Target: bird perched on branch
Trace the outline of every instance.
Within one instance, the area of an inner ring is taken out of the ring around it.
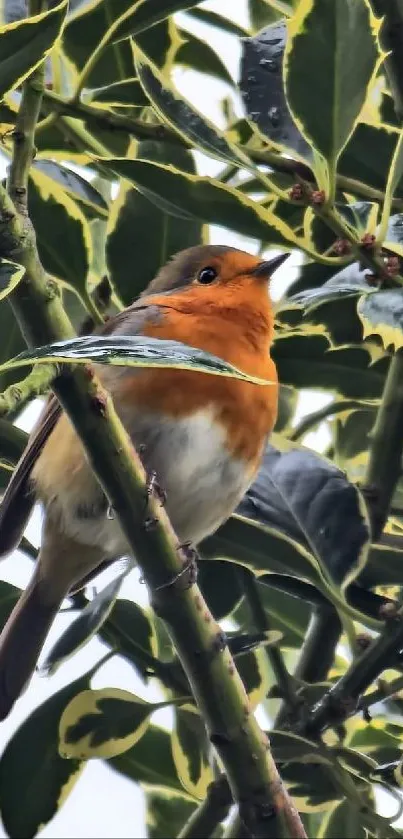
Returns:
[[[186,370],[96,366],[97,374],[110,393],[123,423],[150,474],[155,472],[166,495],[166,509],[179,541],[196,544],[217,529],[232,513],[256,475],[269,434],[276,420],[278,391],[275,365],[270,356],[274,320],[267,281],[288,255],[265,261],[236,249],[222,246],[198,246],[179,253],[159,273],[136,303],[109,320],[98,333],[105,335],[140,335],[176,340],[217,355],[244,372],[272,383],[263,385]],[[106,562],[128,553],[128,547],[118,521],[108,515],[108,502],[89,465],[81,440],[53,396],[32,434],[0,506],[0,556],[16,546],[35,498],[43,502],[45,513],[41,548],[31,581],[17,603],[0,636],[0,718],[6,717],[32,674],[50,626],[66,594],[77,589]]]

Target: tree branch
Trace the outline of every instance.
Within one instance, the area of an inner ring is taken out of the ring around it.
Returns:
[[[43,109],[48,114],[66,115],[88,121],[101,128],[107,128],[128,133],[140,140],[145,139],[169,142],[189,149],[193,146],[174,130],[165,125],[157,125],[133,118],[128,116],[79,101],[66,100],[53,91],[45,90],[43,98]],[[301,177],[311,184],[315,185],[315,177],[311,169],[298,161],[283,157],[278,153],[268,149],[258,150],[249,148],[241,145],[240,148],[254,163],[268,166],[276,172],[289,175],[294,179]],[[383,203],[384,193],[360,181],[338,174],[337,179],[337,187],[341,190],[371,202]],[[394,199],[392,206],[396,212],[403,211],[403,199]]]
[[[220,776],[209,785],[205,799],[194,812],[190,817],[178,835],[178,839],[209,839],[213,834],[217,827],[227,816],[232,803],[232,797],[228,782],[225,776]]]

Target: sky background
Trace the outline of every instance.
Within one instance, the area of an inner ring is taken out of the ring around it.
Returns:
[[[82,839],[98,836],[104,839],[117,836],[128,837],[145,836],[145,812],[142,792],[135,784],[111,770],[105,762],[93,760],[88,762],[78,782],[62,808],[52,822],[41,831],[40,836],[56,839],[72,836]],[[107,650],[97,639],[93,639],[55,674],[49,678],[34,676],[27,691],[18,702],[9,719],[0,726],[0,748],[1,752],[15,730],[37,706],[59,689],[87,671]],[[202,112],[218,125],[223,125],[219,102],[223,96],[231,95],[238,114],[242,113],[240,103],[228,85],[189,70],[176,69],[175,80],[181,92]],[[93,679],[92,687],[117,687],[129,690],[148,700],[158,701],[162,698],[157,686],[145,687],[129,665],[119,659],[112,659]],[[240,46],[236,38],[222,33],[179,14],[177,20],[200,37],[204,37],[219,54],[229,69],[234,79],[238,78]],[[2,563],[1,578],[24,588],[32,572],[32,563],[18,552]],[[298,273],[299,255],[295,253],[277,273],[272,283],[271,291],[274,299],[278,299]],[[216,227],[211,227],[210,241],[214,244],[227,244],[240,247],[250,252],[257,252],[256,242]],[[141,605],[147,606],[147,594],[144,586],[139,584],[139,572],[133,571],[122,587],[120,596],[133,598]],[[306,391],[300,399],[296,420],[305,414],[322,406],[330,399],[327,395]],[[62,614],[57,617],[44,649],[45,654],[53,645],[60,632],[66,628],[71,620],[70,615]],[[231,3],[230,12],[232,19],[244,25],[248,24],[245,0],[237,0]],[[201,174],[215,175],[222,165],[197,153],[198,170]],[[41,520],[40,511],[35,510],[26,534],[35,545],[39,545]],[[308,438],[308,443],[321,452],[326,447],[328,439],[327,427],[323,426]],[[38,402],[26,410],[18,425],[29,431],[41,408]],[[169,728],[172,720],[170,709],[164,709],[153,716],[153,722]],[[101,589],[116,573],[116,567],[112,574],[105,574],[97,579],[97,590]],[[223,12],[221,0],[208,0],[203,7]],[[0,837],[7,835],[0,823]]]

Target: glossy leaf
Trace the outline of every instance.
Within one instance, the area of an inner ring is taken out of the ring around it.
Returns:
[[[53,675],[63,662],[72,656],[80,649],[96,634],[111,612],[124,578],[127,574],[127,569],[97,594],[79,614],[57,641],[47,656],[41,667],[41,671],[47,675]]]
[[[358,306],[358,313],[363,324],[365,337],[375,334],[380,336],[386,349],[391,346],[397,350],[403,346],[403,291],[400,289],[392,289],[394,290],[379,291],[375,294],[367,295],[363,296],[359,301]]]
[[[58,162],[49,160],[40,159],[34,162],[33,166],[60,185],[64,191],[68,194],[84,208],[96,217],[107,218],[108,214],[108,204],[98,190],[87,180],[80,175]]]
[[[52,9],[31,17],[5,25],[0,28],[0,99],[10,90],[19,87],[24,80],[41,62],[48,55],[61,32],[68,5],[68,0],[63,0]]]
[[[288,242],[298,244],[297,238],[291,228],[273,213],[234,188],[213,179],[186,173],[170,167],[144,160],[131,160],[120,158],[102,160],[102,164],[117,175],[130,181],[151,201],[166,212],[186,220],[197,219],[222,226],[267,243],[283,245]]]
[[[98,690],[85,690],[76,695],[65,708],[60,720],[59,733],[59,750],[62,757],[79,759],[104,758],[114,757],[132,747],[143,735],[147,729],[150,715],[161,705],[153,705],[141,699],[130,692],[112,688]]]
[[[339,158],[338,171],[342,174],[353,179],[359,180],[383,192],[386,184],[389,168],[399,136],[398,131],[390,126],[382,125],[371,125],[360,121],[357,126]],[[403,182],[396,187],[396,195],[403,196]]]
[[[106,253],[110,279],[124,305],[129,305],[146,287],[155,276],[162,265],[166,264],[173,255],[181,250],[203,242],[203,226],[201,221],[178,219],[160,209],[140,192],[125,181],[121,180],[118,194],[112,204],[109,216],[107,232]],[[176,165],[183,171],[194,173],[195,169],[193,158],[189,152],[171,144],[149,141],[142,141],[138,143],[136,156],[143,157],[162,163]]]
[[[244,516],[275,529],[307,548],[318,560],[325,576],[334,584],[344,587],[358,574],[365,563],[369,544],[369,526],[364,502],[356,487],[349,483],[342,472],[328,461],[308,449],[296,448],[283,452],[278,451],[272,446],[268,446],[257,478],[238,507],[238,512]],[[343,540],[339,540],[341,527],[343,531]]]
[[[194,710],[188,710],[184,708],[178,708],[175,714],[175,725],[172,735],[172,754],[178,775],[186,792],[194,798],[201,800],[205,798],[208,786],[214,778],[208,760],[207,746],[208,742],[203,721],[199,714]]]
[[[111,39],[114,43],[130,36],[136,36],[165,19],[176,12],[185,10],[193,6],[198,4],[201,0],[163,0],[147,0],[147,3],[135,2],[123,13],[119,19],[114,25]]]
[[[89,685],[90,674],[86,674],[57,692],[31,713],[9,740],[0,760],[0,775],[1,817],[8,835],[32,837],[53,818],[71,791],[79,776],[83,767],[79,760],[64,761],[58,753],[58,729],[60,717],[65,706],[72,698]]]
[[[356,297],[360,296],[364,293],[369,293],[375,291],[369,287],[365,279],[348,281],[344,280],[341,278],[333,278],[320,287],[303,291],[296,294],[288,298],[289,302],[298,306],[302,306],[306,312],[313,310],[319,305],[326,302],[330,302],[340,297],[352,296]]]
[[[92,245],[88,223],[80,207],[70,196],[53,178],[36,168],[32,168],[30,174],[29,203],[29,212],[36,231],[39,254],[45,269],[51,274],[67,282],[80,293],[84,293],[88,270],[92,255]]]
[[[146,94],[160,118],[174,128],[186,141],[190,141],[199,149],[215,157],[237,163],[248,163],[248,158],[235,145],[228,140],[224,133],[205,117],[201,114],[186,100],[179,93],[169,81],[135,44],[133,50],[137,73],[139,79]]]
[[[380,241],[383,242],[385,238],[388,226],[392,202],[396,189],[402,178],[403,172],[403,132],[400,131],[395,150],[390,165],[385,191],[385,196],[382,210],[382,214],[380,226],[377,235]]]
[[[310,146],[302,135],[290,112],[285,95],[283,75],[283,60],[287,34],[285,22],[281,20],[273,23],[250,38],[245,38],[242,43],[242,53],[240,90],[247,116],[272,143],[291,150],[308,159],[313,155]]]
[[[306,139],[327,161],[333,173],[339,155],[352,133],[366,99],[369,86],[374,77],[381,55],[378,37],[380,24],[375,18],[367,0],[357,0],[353,3],[348,0],[302,0],[288,24],[288,39],[285,54],[284,74],[287,100],[299,128]]]
[[[46,363],[50,361],[84,363],[89,361],[116,366],[151,367],[182,369],[235,378],[257,384],[266,385],[275,383],[242,372],[232,365],[209,353],[186,345],[179,342],[141,336],[89,336],[56,342],[21,354],[10,362],[10,366],[18,367],[33,363]]]
[[[0,495],[6,487],[11,477],[13,466],[17,463],[25,448],[28,438],[28,434],[13,424],[11,420],[0,418]]]

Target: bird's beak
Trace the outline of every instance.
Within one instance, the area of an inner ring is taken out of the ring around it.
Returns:
[[[260,262],[251,272],[252,276],[266,278],[270,278],[275,272],[285,261],[290,255],[290,253],[283,253],[269,260]]]

